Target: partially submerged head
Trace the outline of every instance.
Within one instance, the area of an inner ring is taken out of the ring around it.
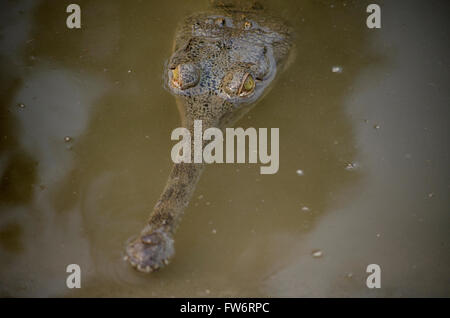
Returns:
[[[260,16],[261,12],[231,12],[219,14],[204,13],[195,15],[187,18],[177,31],[174,48],[174,52],[168,62],[166,72],[167,89],[180,98],[184,114],[187,120],[201,119],[219,126],[224,123],[224,118],[229,118],[234,113],[241,109],[243,105],[250,105],[260,97],[274,78],[278,68],[285,59],[290,47],[289,30],[283,23],[276,19]]]
[[[286,59],[290,46],[289,29],[280,21],[262,15],[262,11],[223,10],[219,13],[202,13],[187,18],[177,31],[173,54],[168,62],[165,76],[167,88],[177,96],[184,125],[191,129],[195,120],[203,120],[203,129],[213,126],[222,127],[233,124],[255,101],[261,97],[273,80],[277,71]],[[154,209],[147,227],[142,231],[141,235],[129,243],[126,250],[126,259],[140,271],[150,272],[163,267],[174,254],[173,235],[176,223],[190,199],[201,170],[202,165],[182,163],[175,165],[163,194]]]

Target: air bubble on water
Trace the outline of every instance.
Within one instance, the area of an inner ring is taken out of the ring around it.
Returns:
[[[72,141],[72,137],[68,136],[65,136],[64,139],[65,142],[71,142]]]
[[[378,124],[377,124],[372,127],[375,129],[380,129],[380,125]]]
[[[345,276],[348,278],[352,278],[353,277],[353,273],[351,272],[350,272]]]
[[[323,252],[320,250],[316,250],[312,252],[312,256],[315,258],[319,258],[323,256]]]
[[[377,238],[380,238],[381,236],[380,232],[379,234],[378,232],[376,235]]]
[[[205,204],[208,206],[211,204],[208,200]]]
[[[304,175],[304,171],[300,169],[299,168],[296,172],[297,175],[302,176]]]
[[[216,229],[212,229],[212,234],[216,234],[217,232],[217,230]]]
[[[20,103],[16,105],[20,108],[25,108],[25,104],[21,103]]]
[[[210,294],[210,290],[208,289],[206,289],[205,292],[206,294]]]
[[[304,206],[300,209],[305,212],[309,212],[310,210],[310,208],[306,206]]]
[[[335,65],[337,66],[333,66],[332,68],[332,72],[335,73],[342,73],[343,69],[343,67],[341,66]]]
[[[351,171],[356,169],[359,168],[359,163],[355,162],[350,162],[352,163],[348,163],[345,168],[347,171]]]
[[[436,195],[432,192],[428,194],[428,198],[431,198],[435,196]]]
[[[198,196],[199,201],[200,200],[202,200],[204,196],[201,194]]]

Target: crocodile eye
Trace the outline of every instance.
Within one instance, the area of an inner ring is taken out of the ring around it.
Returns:
[[[171,79],[172,85],[183,90],[187,89],[196,85],[199,81],[199,74],[198,70],[194,65],[190,64],[180,64],[171,71]]]
[[[240,88],[238,93],[240,97],[241,96],[246,96],[253,92],[253,91],[255,87],[255,82],[251,74],[247,73],[244,77]]]
[[[172,71],[172,81],[174,85],[174,86],[179,87],[180,85],[179,67],[179,65],[174,69]]]
[[[250,95],[254,91],[255,87],[255,81],[253,77],[250,73],[246,72],[243,70],[234,71],[230,72],[223,78],[222,82],[222,86],[224,90],[228,95],[233,96],[237,96],[244,97]]]

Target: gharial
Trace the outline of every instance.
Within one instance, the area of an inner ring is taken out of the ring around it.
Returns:
[[[168,90],[175,95],[183,126],[193,132],[194,120],[202,120],[203,130],[213,126],[222,129],[231,126],[246,113],[265,92],[273,81],[277,72],[285,66],[292,49],[292,31],[282,20],[270,16],[261,5],[253,1],[212,1],[210,11],[195,14],[186,18],[177,29],[174,42],[173,53],[167,63],[164,77]],[[174,164],[166,185],[150,216],[146,225],[138,237],[128,243],[125,259],[139,271],[150,272],[167,265],[174,254],[174,233],[183,213],[189,202],[205,164],[184,162]]]

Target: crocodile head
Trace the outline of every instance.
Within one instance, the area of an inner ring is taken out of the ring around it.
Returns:
[[[252,12],[232,11],[218,14],[210,13],[202,13],[188,17],[180,26],[177,32],[174,44],[174,52],[168,62],[165,74],[167,88],[178,97],[180,111],[184,125],[190,127],[194,119],[202,119],[205,127],[210,126],[223,127],[231,125],[257,100],[261,97],[274,78],[277,71],[286,59],[290,46],[290,31],[280,20],[262,15],[260,11],[256,10]]]
[[[281,21],[263,15],[261,10],[222,10],[215,13],[200,13],[187,18],[180,26],[176,34],[173,53],[167,64],[165,75],[166,86],[177,98],[183,125],[192,130],[194,120],[203,120],[202,128],[215,127],[223,128],[230,126],[246,112],[265,92],[286,59],[290,47],[289,30]],[[156,270],[167,264],[174,253],[172,234],[194,190],[201,171],[201,165],[191,164],[175,164],[165,189],[154,209],[147,225],[139,236],[128,244],[125,258],[140,271],[149,272]]]

